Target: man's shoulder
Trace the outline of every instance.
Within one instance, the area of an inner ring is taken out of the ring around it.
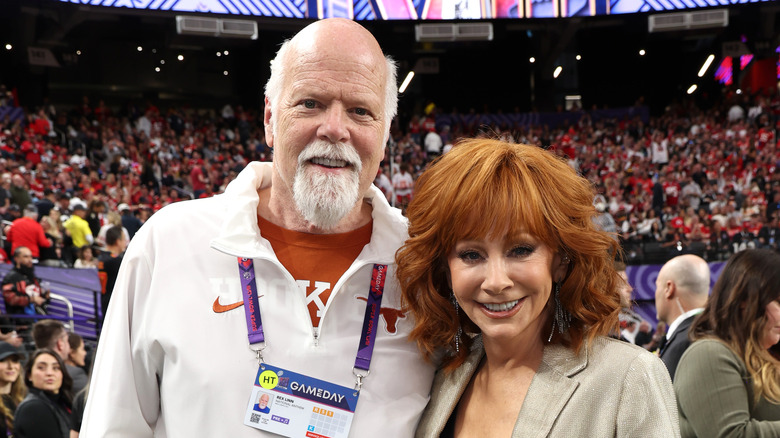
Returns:
[[[16,282],[20,280],[25,280],[27,279],[25,275],[21,273],[14,268],[9,271],[6,274],[3,278],[2,283],[4,284]]]

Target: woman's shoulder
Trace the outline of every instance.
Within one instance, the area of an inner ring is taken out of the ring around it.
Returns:
[[[23,415],[28,412],[36,412],[42,409],[49,409],[49,403],[45,400],[43,395],[31,390],[20,403],[17,408],[15,413],[16,417]]]
[[[621,340],[603,336],[598,336],[589,344],[589,359],[595,361],[603,360],[612,363],[630,363],[638,359],[651,359],[656,357],[643,348],[634,344]]]
[[[695,340],[685,351],[681,357],[678,368],[684,363],[698,362],[711,364],[716,361],[728,362],[739,368],[743,368],[742,360],[739,357],[730,347],[720,340],[711,338]]]
[[[583,378],[591,378],[597,376],[607,377],[628,374],[630,370],[637,368],[647,373],[654,373],[658,371],[666,372],[666,368],[657,357],[642,348],[624,341],[600,336],[593,339],[588,345],[584,345],[577,354],[572,350],[563,346],[547,347],[543,361],[561,374],[570,376],[579,375]]]

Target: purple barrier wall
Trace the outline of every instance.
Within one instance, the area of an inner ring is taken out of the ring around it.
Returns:
[[[626,271],[630,284],[633,286],[633,298],[635,301],[634,310],[654,326],[657,324],[655,301],[655,283],[658,273],[663,265],[637,265],[633,266],[627,266]],[[726,263],[726,262],[714,262],[708,264],[710,268],[711,273],[710,292]]]
[[[74,331],[87,340],[97,340],[96,314],[99,314],[99,295],[101,287],[96,269],[72,269],[35,266],[35,273],[43,281],[49,282],[52,293],[63,296],[72,303],[74,315],[73,319]],[[51,317],[70,323],[66,304],[58,300],[52,300],[48,310]],[[0,264],[0,277],[4,277],[12,268],[12,264]],[[0,298],[0,307],[5,315],[5,301]]]

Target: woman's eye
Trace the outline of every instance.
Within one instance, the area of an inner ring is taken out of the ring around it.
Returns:
[[[462,260],[468,262],[476,261],[480,259],[481,255],[476,251],[470,250],[466,250],[468,251],[463,251],[458,254],[458,257]]]
[[[529,246],[519,246],[512,248],[510,251],[510,255],[516,257],[523,257],[533,253],[534,249],[533,247]]]

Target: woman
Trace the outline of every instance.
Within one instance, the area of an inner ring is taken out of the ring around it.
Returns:
[[[0,412],[2,415],[2,420],[0,420],[0,437],[5,437],[9,435],[9,431],[12,431],[14,426],[14,412],[25,396],[27,392],[26,388],[21,377],[21,366],[20,362],[23,355],[16,347],[6,342],[0,342],[0,395],[2,395],[2,404],[0,404]]]
[[[94,258],[92,247],[89,245],[84,245],[77,250],[77,259],[74,263],[73,267],[80,269],[97,269],[98,265],[98,260]]]
[[[52,246],[45,248],[40,248],[40,252],[39,263],[44,266],[59,267],[66,267],[62,259],[63,236],[58,226],[60,214],[58,210],[52,209],[48,216],[44,216],[40,218],[40,223],[44,231],[46,238],[52,242]]]
[[[644,349],[604,336],[617,327],[620,302],[617,289],[622,283],[612,264],[617,245],[610,235],[597,229],[592,222],[595,213],[592,188],[563,161],[540,148],[483,139],[462,142],[437,161],[418,179],[416,194],[409,206],[410,238],[396,256],[405,307],[414,314],[416,326],[411,335],[428,360],[442,360],[430,400],[417,431],[417,437],[510,436],[618,436],[667,437],[679,435],[671,382],[663,363]]]
[[[25,380],[29,393],[17,408],[15,416],[14,434],[15,438],[68,438],[70,429],[69,422],[69,417],[71,409],[71,389],[72,381],[66,370],[63,362],[53,350],[47,349],[39,349],[34,352],[25,365]]]
[[[780,363],[768,350],[780,340],[780,255],[769,249],[749,249],[738,253],[730,258],[715,284],[704,311],[693,322],[688,336],[694,341],[682,356],[677,368],[674,385],[680,416],[681,436],[686,437],[704,437],[727,436],[733,437],[776,436],[780,435]]]
[[[107,214],[107,223],[101,227],[98,234],[96,239],[96,243],[103,249],[106,245],[106,234],[108,230],[114,226],[118,226],[122,227],[123,233],[125,240],[129,242],[130,238],[128,230],[123,227],[122,226],[121,214],[115,211],[112,211]]]
[[[84,342],[81,336],[75,333],[71,332],[68,338],[70,348],[70,352],[65,360],[66,368],[73,381],[72,394],[75,394],[85,387],[88,379],[85,369],[86,350]]]

